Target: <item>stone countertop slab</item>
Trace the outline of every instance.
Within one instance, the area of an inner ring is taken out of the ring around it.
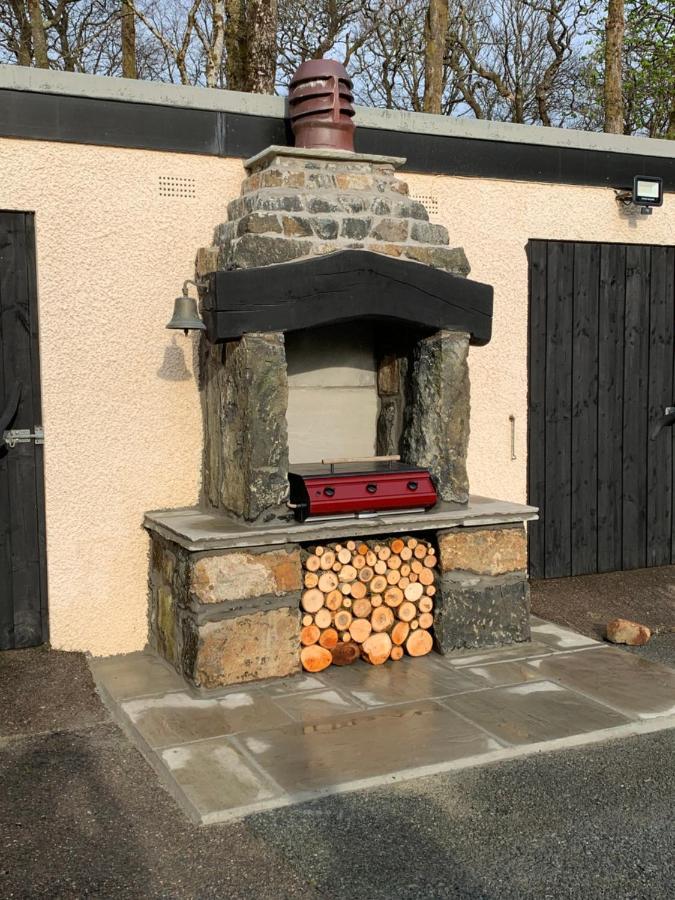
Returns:
[[[439,502],[432,510],[399,514],[378,513],[374,515],[305,522],[274,520],[268,523],[247,523],[217,512],[191,507],[149,512],[144,517],[144,527],[190,551],[200,551],[268,546],[321,540],[325,541],[347,537],[402,533],[427,530],[441,530],[458,527],[500,525],[538,520],[538,509],[527,505],[477,496],[471,496],[467,505]]]
[[[406,164],[406,158],[397,156],[371,154],[327,148],[307,148],[271,145],[244,161],[244,168],[249,172],[263,167],[276,157],[281,156],[312,160],[352,162],[359,163],[363,162],[378,165],[388,165],[399,168]]]

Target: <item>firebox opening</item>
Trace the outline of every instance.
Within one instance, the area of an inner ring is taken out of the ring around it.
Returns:
[[[377,387],[377,365],[374,341],[374,324],[369,322],[339,324],[287,333],[285,337],[289,393],[287,417],[289,456],[292,463],[316,462],[326,458],[363,457],[375,455],[379,406]]]

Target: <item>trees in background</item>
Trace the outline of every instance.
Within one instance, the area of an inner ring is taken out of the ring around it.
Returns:
[[[675,140],[675,13],[671,0],[625,0],[623,35],[618,56],[615,47],[609,53],[606,43],[607,31],[600,20],[591,36],[590,49],[581,66],[575,100],[575,110],[580,126],[592,130],[604,130],[627,134],[645,134],[651,137],[666,137]],[[612,57],[610,79],[604,77],[607,56]],[[608,91],[611,99],[607,104]]]
[[[0,0],[0,61],[36,66],[269,93],[283,90],[300,62],[327,55],[344,61],[353,77],[357,101],[371,105],[515,122],[675,136],[675,17],[671,0]]]
[[[624,0],[608,0],[607,14],[605,23],[604,82],[603,88],[604,128],[605,132],[622,134],[624,125],[623,106],[622,71],[624,34],[625,25],[624,18]]]

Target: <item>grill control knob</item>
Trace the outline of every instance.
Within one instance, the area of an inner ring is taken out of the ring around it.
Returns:
[[[416,491],[418,488],[418,482],[414,481],[409,481],[407,484],[407,488],[412,491]]]
[[[373,483],[370,483],[366,485],[366,489],[368,493],[373,494],[377,492],[377,485]]]
[[[329,497],[333,497],[335,493],[335,489],[332,487],[328,487],[324,488],[324,494]]]

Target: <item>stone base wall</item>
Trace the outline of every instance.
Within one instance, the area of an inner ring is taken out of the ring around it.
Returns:
[[[150,571],[149,642],[151,647],[171,664],[195,687],[208,688],[293,674],[300,671],[299,655],[301,566],[299,547],[291,544],[274,550],[191,552],[153,533]]]
[[[436,609],[434,626],[437,648],[442,654],[460,648],[485,647],[530,640],[529,609],[529,587],[527,579],[527,536],[523,525],[455,529],[438,534],[441,575],[441,601]]]
[[[282,677],[300,672],[301,593],[302,589],[301,548],[292,542],[280,548],[194,552],[151,532],[149,643],[155,651],[174,666],[190,685],[205,689],[274,677]],[[529,590],[526,573],[526,532],[522,525],[488,527],[465,527],[423,536],[438,542],[440,578],[434,600],[434,635],[436,648],[441,654],[465,647],[487,647],[529,640]]]

